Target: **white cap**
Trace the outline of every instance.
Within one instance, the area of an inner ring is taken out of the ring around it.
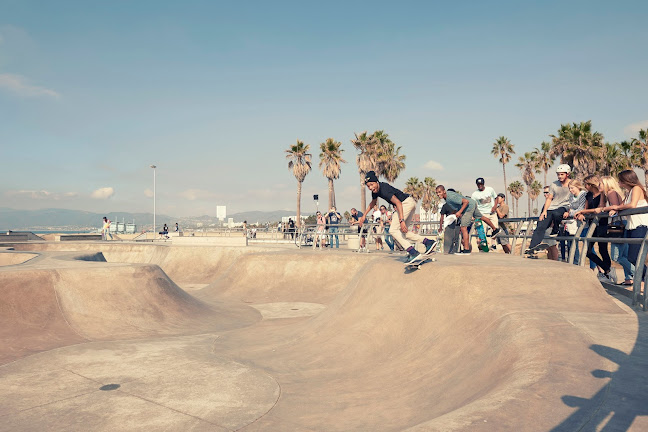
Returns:
[[[567,173],[567,174],[571,173],[571,167],[567,164],[561,164],[556,168],[556,172],[559,173]]]

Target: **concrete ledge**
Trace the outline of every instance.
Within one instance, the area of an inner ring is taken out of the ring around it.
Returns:
[[[102,241],[102,234],[63,234],[55,236],[55,241]]]
[[[174,245],[188,245],[233,246],[248,246],[247,238],[241,235],[242,236],[220,237],[215,236],[211,237],[189,237],[185,236],[181,237],[174,237],[172,241]]]

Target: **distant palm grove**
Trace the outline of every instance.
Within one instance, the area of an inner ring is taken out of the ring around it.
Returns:
[[[514,167],[519,168],[523,183],[517,180],[507,184],[506,165],[514,161],[515,147],[506,136],[501,136],[492,143],[491,153],[502,166],[504,193],[514,198],[511,207],[515,215],[519,217],[519,199],[524,195],[525,185],[528,199],[527,215],[537,214],[538,198],[544,186],[555,179],[547,176],[555,160],[571,165],[573,178],[582,178],[590,174],[615,175],[622,170],[637,168],[644,170],[645,183],[648,187],[648,129],[639,131],[638,136],[628,141],[610,143],[605,141],[602,134],[592,130],[591,121],[562,125],[555,135],[549,135],[550,141],[543,141],[535,148],[518,157]],[[366,131],[354,134],[351,142],[356,152],[356,163],[359,176],[361,210],[365,211],[367,203],[364,181],[365,174],[372,170],[389,183],[393,183],[405,168],[406,157],[384,131],[379,130],[370,134]],[[335,206],[335,195],[334,180],[339,179],[344,162],[342,143],[332,138],[320,143],[319,168],[328,183],[328,208]],[[301,225],[300,211],[302,183],[312,168],[312,156],[309,145],[299,140],[285,151],[289,167],[298,182],[297,191],[296,224]],[[423,211],[437,213],[439,206],[439,201],[434,191],[437,185],[435,179],[427,177],[421,181],[414,176],[406,181],[405,192],[421,203]],[[542,173],[544,178],[542,183],[535,178]]]

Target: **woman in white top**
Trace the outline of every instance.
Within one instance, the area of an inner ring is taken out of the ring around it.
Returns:
[[[609,211],[610,216],[614,216],[619,211],[641,207],[648,207],[648,194],[645,189],[641,184],[635,172],[631,170],[623,170],[618,176],[620,186],[627,191],[626,197],[624,203],[619,205],[612,205],[604,207],[601,211]],[[644,238],[648,230],[648,213],[625,216],[627,221],[626,230],[626,238]],[[636,266],[640,244],[630,244],[628,248],[628,260]]]

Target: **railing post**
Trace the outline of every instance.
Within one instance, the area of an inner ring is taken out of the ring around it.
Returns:
[[[585,266],[585,258],[587,253],[589,249],[589,240],[593,235],[593,233],[596,229],[598,223],[598,219],[591,219],[588,231],[584,240],[584,246],[580,253],[579,262],[579,266]]]
[[[633,281],[633,299],[632,304],[634,305],[638,300],[640,294],[643,277],[643,269],[644,271],[646,257],[648,253],[648,247],[645,245],[648,240],[648,231],[642,242],[640,248],[638,255],[638,259],[635,265],[635,273]],[[648,305],[648,297],[644,286],[644,290],[642,306],[645,312]]]
[[[586,225],[583,221],[583,223],[579,222],[579,225],[573,239],[571,241],[571,245],[569,254],[568,261],[569,264],[573,264],[577,247],[580,241],[580,237]],[[580,256],[579,254],[579,258],[580,260]]]

